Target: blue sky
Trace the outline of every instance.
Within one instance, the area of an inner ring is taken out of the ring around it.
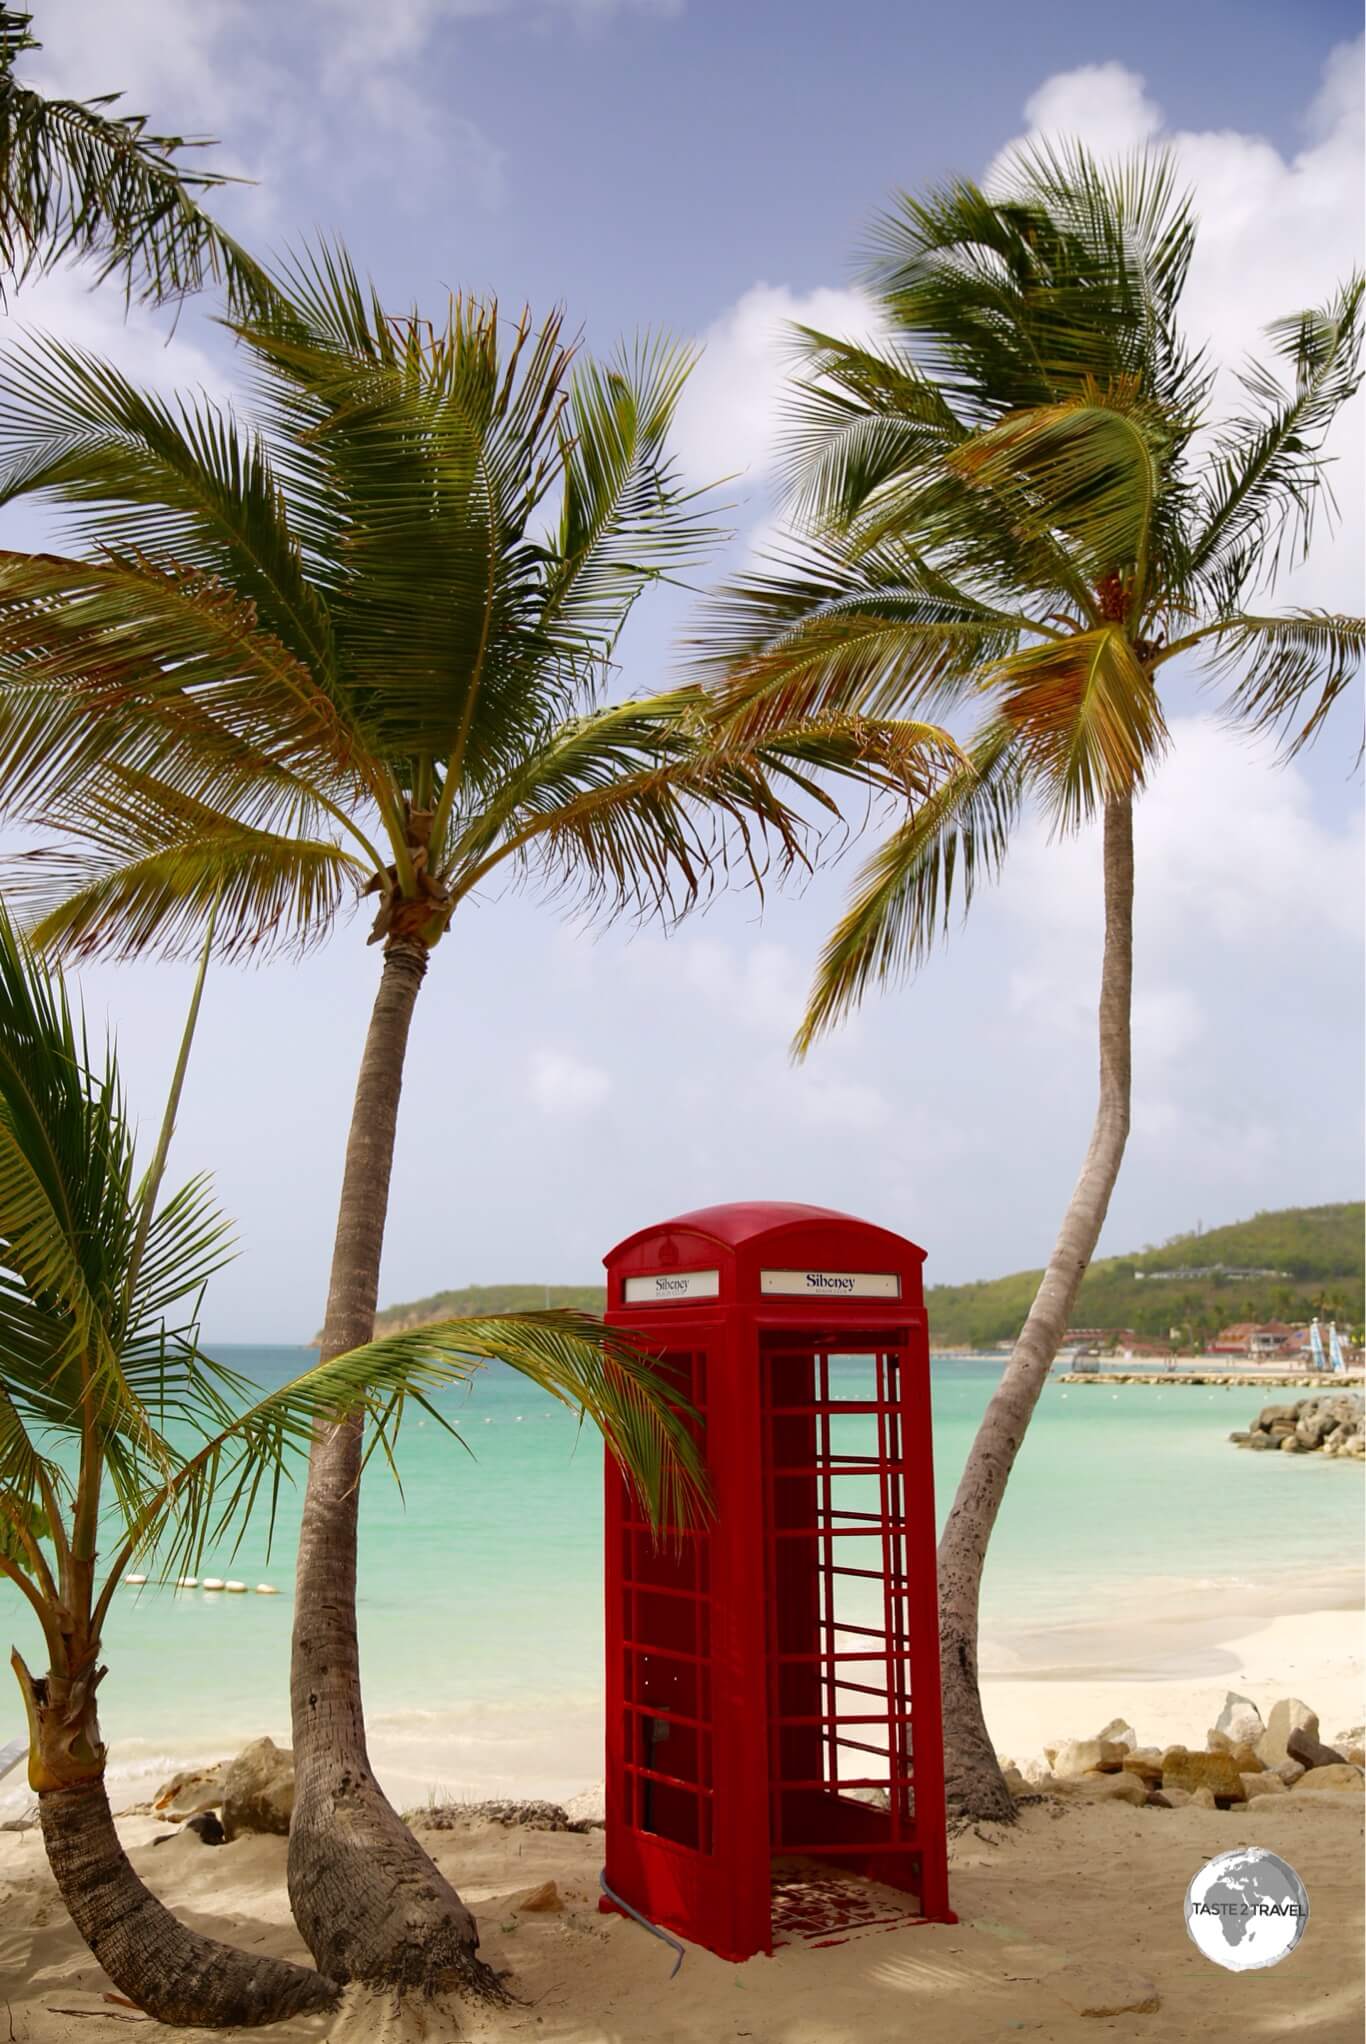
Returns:
[[[892,188],[986,167],[1021,134],[1078,132],[1098,150],[1169,140],[1195,185],[1205,233],[1189,297],[1191,325],[1230,364],[1267,318],[1327,293],[1362,250],[1359,11],[1322,0],[1154,3],[1125,13],[1053,0],[1036,7],[718,4],[705,0],[299,0],[286,10],[238,0],[37,1],[44,83],[80,95],[122,87],[156,125],[221,135],[227,160],[257,181],[223,203],[238,232],[271,246],[318,227],[342,233],[396,302],[464,286],[543,309],[560,298],[596,349],[638,326],[663,327],[706,343],[680,430],[680,455],[700,482],[732,468],[736,557],[762,537],[787,317],[856,328],[858,237]],[[739,895],[676,935],[584,935],[529,899],[488,903],[438,950],[416,1027],[382,1290],[391,1299],[471,1280],[585,1281],[618,1236],[665,1213],[729,1196],[804,1197],[861,1212],[924,1243],[932,1276],[959,1280],[1043,1260],[1080,1159],[1094,1101],[1090,1008],[1098,959],[1099,885],[1094,841],[1050,847],[1041,828],[1025,834],[1000,888],[912,988],[885,995],[798,1072],[784,1054],[812,960],[853,871],[845,866],[765,908]],[[1119,1249],[1284,1202],[1360,1196],[1361,820],[1353,705],[1309,761],[1286,772],[1217,728],[1191,676],[1171,698],[1177,745],[1139,812],[1135,1131],[1104,1245]],[[320,1319],[347,1107],[375,972],[361,918],[303,967],[214,974],[176,1150],[181,1169],[212,1169],[244,1252],[216,1289],[208,1326],[219,1339],[305,1339]],[[232,360],[201,315],[186,316],[174,338],[66,276],[24,295],[15,315],[110,350],[147,378],[231,386]],[[134,1095],[152,1120],[186,996],[185,974],[151,964],[86,972],[90,1011],[117,1026]],[[1361,401],[1339,444],[1343,521],[1286,598],[1361,608]],[[643,611],[625,650],[622,691],[662,681],[688,604],[677,597]],[[28,512],[5,522],[10,544],[42,530]]]

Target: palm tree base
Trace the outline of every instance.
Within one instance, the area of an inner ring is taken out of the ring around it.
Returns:
[[[47,1855],[60,1892],[76,1928],[117,1989],[160,2022],[206,2028],[253,2027],[335,2009],[340,1991],[330,1978],[286,1961],[254,1956],[195,1933],[179,1922],[141,1882],[118,1841],[103,1779],[39,1794],[39,1817]]]
[[[488,2004],[509,1999],[497,1975],[478,1955],[478,1934],[470,1911],[384,1797],[365,1762],[353,1769],[339,1759],[328,1767],[325,1781],[299,1786],[290,1832],[288,1870],[291,1907],[298,1926],[321,1969],[344,1982],[357,1982],[369,1988],[455,1994]]]
[[[1012,1825],[1017,1821],[1017,1808],[1004,1779],[982,1711],[974,1650],[945,1626],[941,1638],[941,1682],[944,1716],[946,1804],[950,1818],[962,1823],[983,1822]]]

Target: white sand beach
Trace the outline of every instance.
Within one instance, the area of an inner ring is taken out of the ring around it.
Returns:
[[[1323,2044],[1354,2044],[1361,2034],[1362,1795],[1291,1793],[1228,1810],[1139,1808],[1073,1796],[1025,1803],[1014,1831],[970,1830],[952,1845],[952,1895],[958,1926],[872,1925],[820,1946],[794,1943],[737,1968],[693,1947],[673,1982],[670,1952],[633,1923],[597,1911],[602,1832],[556,1832],[488,1824],[424,1833],[425,1843],[477,1912],[485,1951],[515,1997],[505,2010],[460,2017],[441,2003],[396,2018],[381,2005],[351,1996],[337,2014],[273,2030],[281,2040],[466,2039],[472,2044],[536,2037],[550,2044],[707,2044],[731,2038],[778,2044],[959,2044],[1018,2035],[1062,2043],[1101,2036],[1174,2044],[1296,2035]],[[1290,1693],[1313,1704],[1327,1738],[1363,1720],[1361,1613],[1341,1608],[1267,1617],[1232,1635],[1216,1615],[1191,1616],[1201,1654],[1218,1653],[1218,1673],[1136,1675],[1133,1666],[1076,1679],[1045,1671],[991,1677],[984,1691],[998,1747],[1023,1762],[1062,1735],[1091,1735],[1112,1716],[1127,1716],[1144,1743],[1201,1745],[1229,1687],[1246,1694],[1263,1710]],[[105,1999],[109,1985],[66,1918],[35,1830],[0,1835],[0,1987],[15,2044],[84,2044],[146,2019]],[[169,1828],[162,1819],[134,1815],[119,1826],[138,1872],[195,1928],[262,1952],[306,1958],[288,1914],[283,1838],[247,1837],[213,1850]],[[1181,1901],[1193,1873],[1218,1850],[1253,1843],[1286,1857],[1308,1888],[1312,1917],[1298,1950],[1273,1970],[1235,1976],[1209,1963],[1186,1936]],[[554,1881],[562,1907],[525,1914],[518,1902],[543,1882]],[[1136,1620],[1134,1647],[1156,1651]],[[904,1912],[904,1900],[884,1891],[889,1913]]]
[[[355,1996],[335,2018],[310,2018],[267,2033],[285,2040],[466,2039],[475,2044],[534,2037],[548,2044],[715,2044],[732,2038],[775,2044],[965,2044],[1018,2035],[1060,2044],[1103,2036],[1162,2044],[1244,2044],[1244,2039],[1295,2035],[1323,2044],[1352,2044],[1361,2036],[1361,1796],[1292,1794],[1231,1812],[1052,1802],[1024,1806],[1018,1827],[1003,1835],[968,1833],[951,1853],[952,1896],[959,1924],[871,1927],[817,1948],[797,1943],[735,1967],[693,1947],[672,1981],[670,1951],[633,1923],[596,1910],[602,1836],[491,1827],[429,1834],[426,1842],[479,1914],[485,1951],[515,1998],[504,2011],[458,2019],[440,2003],[391,2022],[383,2005]],[[34,1832],[0,1839],[0,1956],[14,2044],[84,2044],[146,2020],[103,1999],[108,1984],[66,1920]],[[158,1821],[136,1817],[122,1827],[135,1867],[196,1928],[260,1951],[305,1959],[284,1899],[285,1840],[255,1836],[210,1851],[188,1834],[153,1847]],[[1185,1933],[1181,1899],[1192,1875],[1217,1851],[1248,1842],[1270,1847],[1296,1867],[1309,1893],[1312,1917],[1297,1951],[1270,1971],[1233,1975],[1205,1959]],[[517,1901],[552,1879],[564,1905],[552,1913],[521,1913]],[[164,2029],[167,2038],[205,2033]]]

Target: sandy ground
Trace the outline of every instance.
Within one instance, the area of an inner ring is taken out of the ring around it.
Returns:
[[[1024,1804],[1013,1832],[964,1834],[952,1848],[952,1896],[960,1924],[866,1929],[824,1948],[794,1944],[737,1968],[694,1948],[672,1982],[670,1952],[636,1925],[596,1910],[602,1836],[488,1827],[424,1834],[424,1840],[477,1913],[487,1955],[518,1999],[497,2016],[463,2016],[441,2004],[396,2015],[362,1996],[330,2020],[314,2019],[267,2032],[283,2041],[330,2038],[337,2044],[510,2044],[711,2044],[734,2038],[772,2044],[974,2044],[993,2039],[1144,2039],[1149,2044],[1257,2044],[1262,2038],[1357,2044],[1362,2035],[1362,1795],[1289,1795],[1231,1811],[1090,1806],[1068,1799]],[[1340,1609],[1255,1620],[1243,1635],[1192,1608],[1188,1633],[1142,1675],[1128,1667],[1069,1676],[1061,1669],[989,1678],[983,1692],[997,1748],[1024,1763],[1061,1736],[1091,1736],[1112,1716],[1127,1718],[1144,1744],[1202,1744],[1229,1687],[1251,1696],[1265,1712],[1280,1695],[1300,1695],[1318,1711],[1326,1739],[1363,1720],[1360,1614]],[[0,2005],[0,2044],[93,2044],[143,2020],[104,2002],[108,1984],[72,1929],[50,1877],[37,1831],[0,1835]],[[137,1871],[194,1927],[245,1947],[307,1960],[286,1908],[284,1840],[252,1837],[212,1850],[183,1832],[153,1847],[165,1824],[142,1816],[120,1823]],[[1186,1936],[1182,1904],[1188,1881],[1215,1852],[1252,1843],[1280,1852],[1303,1878],[1312,1916],[1298,1950],[1273,1969],[1236,1976],[1207,1961]],[[565,1905],[550,1915],[519,1914],[517,1899],[553,1878]],[[1158,1999],[1145,2013],[1082,2014],[1079,2004],[1152,1999]]]
[[[1209,1672],[1194,1676],[1162,1671],[1163,1659],[1150,1655],[1146,1678],[1129,1667],[1102,1674],[1069,1675],[1062,1667],[1018,1676],[985,1676],[982,1687],[984,1709],[997,1751],[1023,1762],[1065,1737],[1091,1736],[1115,1716],[1132,1723],[1142,1745],[1203,1744],[1229,1689],[1248,1696],[1265,1714],[1279,1697],[1299,1696],[1318,1712],[1325,1740],[1366,1720],[1366,1615],[1360,1609],[1301,1612],[1262,1619],[1242,1636],[1224,1637],[1228,1623],[1191,1611],[1184,1652],[1168,1642],[1168,1666],[1203,1664]]]
[[[778,2044],[976,2044],[988,2038],[1143,2039],[1146,2044],[1230,2044],[1275,2037],[1339,2044],[1362,2037],[1362,1797],[1290,1795],[1235,1812],[1026,1804],[1016,1830],[993,1839],[969,1833],[955,1845],[951,1883],[960,1924],[864,1930],[823,1949],[797,1945],[735,1967],[694,1948],[670,1982],[671,1953],[634,1924],[595,1909],[602,1836],[479,1828],[426,1836],[438,1859],[478,1912],[486,1954],[518,1998],[505,2012],[463,2020],[442,2005],[400,2017],[364,1997],[331,2019],[308,2019],[267,2033],[282,2040],[467,2040],[474,2044],[536,2039],[541,2044],[715,2044],[735,2038]],[[14,2044],[86,2044],[145,2021],[102,2003],[103,1978],[65,1919],[35,1833],[0,1838],[0,1966]],[[123,1826],[135,1867],[198,1929],[259,1950],[305,1958],[285,1908],[283,1839],[251,1838],[211,1850],[187,1834],[154,1848],[155,1820],[136,1818]],[[1181,1900],[1190,1877],[1214,1852],[1248,1842],[1273,1848],[1297,1869],[1309,1890],[1312,1918],[1295,1953],[1269,1971],[1233,1975],[1207,1961],[1186,1937]],[[518,1915],[517,1898],[546,1879],[556,1880],[566,1906],[555,1915]],[[1158,2003],[1141,2014],[1083,2015],[1079,2002],[1152,1998]]]

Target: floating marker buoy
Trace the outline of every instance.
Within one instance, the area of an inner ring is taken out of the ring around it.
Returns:
[[[228,1593],[246,1593],[248,1586],[243,1582],[229,1579],[223,1586]]]
[[[176,1579],[175,1587],[185,1589],[192,1589],[198,1586],[199,1582],[199,1578],[191,1576],[192,1577],[183,1577]]]
[[[212,1578],[204,1578],[200,1586],[206,1591],[216,1592],[224,1590],[226,1586],[222,1579]]]
[[[131,1586],[141,1586],[147,1582],[147,1575],[138,1573],[131,1573],[124,1576],[124,1584]]]
[[[275,1586],[264,1583],[259,1583],[256,1587],[256,1593],[261,1595],[272,1596],[280,1594],[278,1590]]]

